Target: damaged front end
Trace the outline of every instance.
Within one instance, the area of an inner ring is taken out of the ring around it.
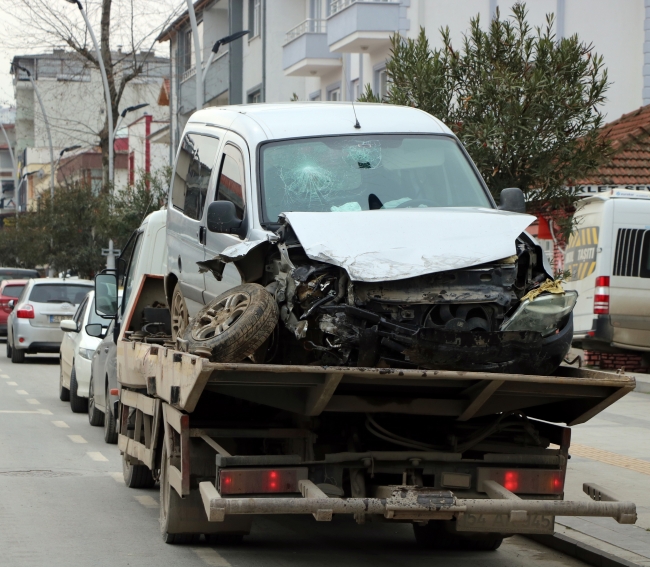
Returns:
[[[564,292],[559,283],[552,280],[543,265],[541,248],[523,234],[516,240],[516,254],[480,265],[387,281],[353,281],[344,267],[310,258],[287,219],[272,240],[255,243],[243,243],[201,265],[219,279],[225,263],[232,262],[238,267],[243,281],[256,281],[272,294],[278,305],[280,323],[270,342],[264,361],[281,364],[339,365],[369,367],[438,369],[539,374],[550,374],[559,366],[570,348],[573,333],[572,312],[577,296],[574,292]]]

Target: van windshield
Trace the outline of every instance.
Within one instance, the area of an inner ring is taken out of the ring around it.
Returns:
[[[343,136],[297,139],[265,144],[261,150],[261,184],[266,222],[276,222],[280,213],[296,211],[311,212],[346,211],[422,207],[492,207],[489,198],[474,170],[455,140],[444,136],[390,134],[392,135]]]

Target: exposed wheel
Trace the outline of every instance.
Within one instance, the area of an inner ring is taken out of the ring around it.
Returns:
[[[175,341],[178,336],[182,337],[188,324],[189,316],[187,306],[180,287],[180,283],[177,283],[174,289],[171,304],[172,340]]]
[[[60,365],[60,369],[59,390],[59,400],[66,402],[70,400],[70,393],[69,389],[63,386],[63,372],[62,365]]]
[[[211,353],[210,360],[214,362],[239,362],[255,353],[271,334],[277,323],[279,314],[277,303],[271,294],[258,284],[246,284],[235,287],[220,295],[201,310],[188,326],[183,337],[188,343],[189,352]]]
[[[155,484],[155,480],[150,469],[144,465],[134,465],[127,462],[125,455],[123,455],[122,460],[123,476],[126,486],[130,488],[152,488]]]
[[[9,338],[7,338],[6,345],[6,354],[7,358],[11,358],[12,354],[12,349],[11,347]]]
[[[195,538],[195,534],[187,533],[177,533],[173,532],[175,520],[179,520],[174,516],[180,516],[180,510],[182,506],[182,500],[176,492],[170,485],[168,475],[169,460],[165,443],[163,443],[160,478],[160,528],[163,541],[168,544],[187,544],[192,542]]]
[[[104,425],[104,413],[99,410],[95,405],[94,390],[94,381],[92,375],[91,376],[89,388],[88,407],[88,417],[90,425],[95,426],[100,426]]]
[[[73,366],[71,371],[70,384],[70,402],[71,410],[75,413],[84,413],[88,411],[88,399],[78,396],[78,384],[77,384],[75,367]]]
[[[439,521],[433,520],[422,526],[417,524],[413,524],[414,533],[416,541],[420,546],[430,549],[441,550],[451,550],[492,551],[498,549],[504,539],[502,534],[494,533],[478,533],[466,532],[460,533],[455,530],[455,522],[447,521]]]
[[[116,419],[110,409],[110,400],[108,386],[106,386],[105,393],[105,403],[104,424],[104,439],[107,444],[117,444],[118,436],[116,425]]]
[[[21,349],[16,348],[15,345],[12,345],[11,352],[11,359],[12,363],[24,363],[25,359],[25,351]]]

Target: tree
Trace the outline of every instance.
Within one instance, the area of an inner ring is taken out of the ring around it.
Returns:
[[[416,40],[394,36],[387,71],[391,86],[384,102],[420,108],[442,120],[463,142],[496,200],[503,187],[520,187],[526,195],[528,211],[553,216],[566,232],[571,229],[563,213],[577,198],[567,187],[584,178],[610,156],[609,143],[598,134],[604,120],[601,110],[608,85],[607,74],[602,58],[593,52],[593,46],[581,42],[577,36],[559,39],[553,33],[554,16],[548,14],[545,27],[532,30],[526,20],[527,12],[524,4],[514,4],[510,19],[502,19],[498,10],[486,31],[482,30],[479,17],[471,18],[469,31],[464,37],[461,49],[457,51],[452,45],[449,28],[441,29],[443,48],[431,50],[423,28]],[[379,101],[369,85],[361,100]]]
[[[167,68],[157,69],[160,64],[155,61],[154,47],[159,33],[178,13],[178,6],[172,10],[171,0],[84,0],[85,8],[90,18],[99,24],[98,40],[108,79],[113,125],[117,124],[121,102],[128,84],[151,74],[160,77],[168,73]],[[5,27],[5,36],[18,38],[17,48],[24,50],[42,49],[44,45],[56,48],[68,47],[77,55],[84,68],[70,67],[79,76],[88,68],[99,69],[98,59],[84,21],[75,5],[61,0],[17,0],[6,10],[9,22]],[[95,133],[102,151],[104,178],[104,188],[108,183],[108,116],[105,112],[101,129]],[[78,133],[86,132],[94,127],[83,120],[68,119],[65,126]],[[105,107],[103,90],[100,96],[95,96],[103,113]],[[62,100],[60,105],[68,110],[76,101]],[[56,119],[53,128],[57,128]],[[119,48],[116,52],[115,43]]]

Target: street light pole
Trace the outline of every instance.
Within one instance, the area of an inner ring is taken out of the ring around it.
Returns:
[[[231,35],[220,39],[216,41],[212,48],[208,61],[202,73],[201,77],[201,81],[202,85],[204,85],[207,74],[209,68],[221,45],[227,44],[249,33],[249,30],[242,30]]]
[[[64,148],[60,152],[57,161],[56,167],[57,171],[62,157],[65,153],[81,148],[81,145],[75,145]],[[52,205],[53,203],[53,198],[52,200]]]
[[[84,19],[90,36],[93,42],[103,82],[105,95],[108,124],[109,148],[109,169],[108,173],[109,183],[113,184],[114,174],[114,130],[112,108],[110,92],[106,71],[100,48],[89,20],[80,0],[66,0],[66,1],[77,5]]]
[[[113,137],[115,138],[116,136],[122,121],[125,116],[130,112],[149,106],[149,103],[143,103],[125,108],[121,113],[114,131]]]
[[[54,160],[52,140],[49,122],[41,96],[30,71],[24,67],[16,64],[16,67],[26,73],[37,97],[44,119],[49,144],[50,158],[50,187],[51,197],[53,200],[54,194]]]
[[[192,31],[195,55],[195,59],[196,95],[196,111],[202,109],[203,105],[203,94],[202,69],[202,57],[200,41],[193,0],[186,0],[188,8],[188,12]]]
[[[20,182],[16,191],[16,201],[15,205],[16,213],[15,211],[16,216],[16,220],[18,218],[20,206],[20,190],[24,181],[27,177],[37,173],[37,171],[33,171],[31,172],[27,172],[22,175],[21,178]]]

